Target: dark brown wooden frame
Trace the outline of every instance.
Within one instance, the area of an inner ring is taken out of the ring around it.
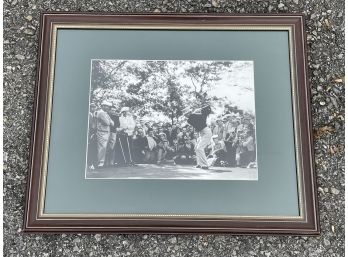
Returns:
[[[319,235],[319,226],[316,187],[313,160],[313,151],[311,129],[310,94],[307,76],[306,44],[304,29],[304,17],[300,15],[252,15],[194,14],[186,15],[172,14],[168,15],[158,14],[131,14],[120,15],[89,13],[67,13],[53,12],[41,14],[40,47],[36,94],[36,99],[33,118],[30,162],[24,220],[24,232],[68,232],[143,233],[222,233],[245,234],[284,234]],[[46,128],[50,125],[47,116],[48,97],[50,77],[50,50],[52,46],[52,31],[55,24],[71,24],[108,25],[112,24],[147,25],[156,26],[160,24],[168,26],[189,25],[199,29],[203,26],[209,26],[218,27],[227,25],[250,26],[291,26],[292,39],[295,61],[294,72],[294,82],[298,108],[297,112],[298,123],[297,130],[300,135],[299,146],[301,155],[299,161],[302,168],[301,178],[302,182],[299,188],[303,195],[303,204],[304,210],[302,218],[294,220],[288,219],[262,218],[248,219],[238,218],[176,217],[162,217],[158,216],[150,217],[95,217],[91,216],[82,218],[76,217],[46,217],[40,214],[38,206],[40,201],[40,180],[43,175],[43,162],[45,135]]]

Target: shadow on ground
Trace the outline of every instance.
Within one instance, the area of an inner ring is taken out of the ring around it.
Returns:
[[[253,168],[253,169],[234,167],[236,168],[226,167],[212,167],[208,170],[204,170],[187,165],[175,165],[171,163],[167,163],[162,165],[150,164],[138,164],[137,166],[129,167],[110,167],[97,170],[88,170],[86,174],[86,178],[94,178],[107,179],[109,178],[118,179],[190,179],[235,180],[257,180],[257,169]]]

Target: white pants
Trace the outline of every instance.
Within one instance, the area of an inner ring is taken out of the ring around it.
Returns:
[[[199,132],[199,137],[196,146],[195,150],[196,154],[197,161],[197,165],[204,166],[208,166],[207,158],[204,151],[206,147],[210,144],[212,136],[212,132],[211,132],[210,128],[206,127],[204,129]]]

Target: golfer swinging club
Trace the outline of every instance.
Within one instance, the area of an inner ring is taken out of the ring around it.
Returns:
[[[193,111],[189,111],[184,114],[188,119],[187,122],[198,132],[199,136],[195,149],[196,156],[197,160],[197,168],[208,169],[208,165],[207,158],[205,154],[205,148],[210,144],[212,136],[212,131],[207,125],[207,118],[212,112],[210,105],[205,105],[205,106],[192,112]]]

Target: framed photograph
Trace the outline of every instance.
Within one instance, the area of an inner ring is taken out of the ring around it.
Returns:
[[[24,232],[178,233],[288,234],[307,235],[319,235],[319,227],[312,144],[309,85],[307,80],[304,23],[303,15],[227,15],[217,14],[171,15],[151,14],[118,15],[87,13],[42,13],[36,98],[32,132],[31,159],[24,222]]]
[[[86,178],[117,179],[169,179],[212,180],[257,180],[256,131],[253,61],[238,61],[164,60],[117,60],[93,59],[91,63],[91,77],[87,147],[86,154]],[[204,127],[199,128],[199,121],[190,120],[208,108],[212,109],[202,120]]]

